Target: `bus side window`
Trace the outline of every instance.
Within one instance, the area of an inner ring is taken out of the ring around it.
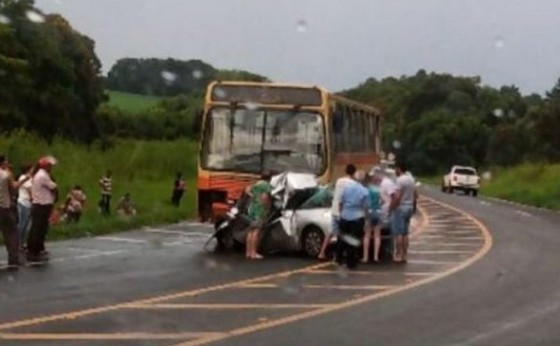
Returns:
[[[340,106],[337,105],[334,111],[333,115],[332,124],[333,128],[334,144],[334,152],[339,152],[343,151],[344,146],[343,148],[344,128],[345,124],[343,110]]]

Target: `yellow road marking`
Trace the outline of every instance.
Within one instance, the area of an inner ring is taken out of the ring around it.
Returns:
[[[179,303],[175,304],[140,304],[130,305],[129,308],[138,309],[189,309],[212,310],[217,309],[224,310],[233,309],[231,310],[242,309],[311,309],[322,308],[332,305],[330,304],[231,304],[227,303],[221,304],[186,304]]]
[[[0,340],[97,340],[95,341],[104,340],[181,340],[197,338],[206,338],[224,336],[224,333],[218,332],[188,332],[184,333],[98,333],[28,333],[0,333]]]
[[[409,253],[412,254],[422,254],[431,255],[450,254],[472,254],[473,251],[463,250],[410,250]]]
[[[262,276],[219,285],[212,286],[204,288],[189,290],[177,293],[171,294],[140,300],[94,308],[74,311],[67,313],[56,314],[0,324],[0,331],[10,329],[27,326],[62,320],[72,320],[86,316],[128,308],[131,305],[156,303],[186,297],[191,297],[205,293],[218,291],[238,286],[281,277],[286,277],[298,273],[305,272],[309,270],[327,267],[331,263],[321,263],[301,268]]]
[[[210,292],[218,291],[238,286],[282,277],[286,277],[298,273],[303,273],[315,269],[319,269],[327,267],[332,263],[321,263],[299,269],[286,271],[249,279],[198,289],[192,290],[135,301],[128,302],[87,309],[79,310],[71,312],[38,317],[0,324],[0,331],[27,326],[63,320],[71,320],[80,318],[86,316],[119,310],[129,308],[127,307],[142,304],[151,304],[186,297],[190,297]],[[430,223],[430,217],[423,208],[419,206],[419,210],[422,215],[422,222],[418,227],[419,231],[411,235],[412,238],[416,236]]]
[[[453,265],[461,263],[462,262],[452,261],[448,261],[428,260],[421,260],[415,259],[413,260],[408,260],[408,263],[411,264],[417,264],[436,265]]]
[[[325,270],[313,270],[306,273],[310,274],[323,275],[330,275],[351,276],[356,275],[377,276],[390,275],[401,274],[407,276],[424,276],[438,274],[438,272],[405,272],[399,273],[384,271],[361,271],[357,270],[347,271]]]
[[[306,285],[302,286],[305,288],[318,289],[327,289],[348,290],[383,290],[393,288],[396,286],[392,285],[339,285]]]
[[[285,317],[229,331],[223,335],[198,339],[178,344],[174,346],[196,346],[224,340],[234,337],[276,327],[322,315],[339,310],[367,303],[381,298],[390,296],[413,288],[422,286],[442,279],[462,270],[480,260],[492,248],[492,237],[488,229],[478,220],[469,214],[461,210],[447,204],[423,196],[422,198],[426,199],[436,204],[446,207],[463,215],[478,226],[483,235],[484,242],[482,247],[475,255],[454,267],[448,269],[433,276],[418,280],[402,286],[395,286],[394,288],[353,299],[327,307]]]
[[[319,285],[306,284],[300,285],[298,287],[314,289],[328,289],[351,290],[369,290],[373,289],[375,290],[391,288],[395,286],[389,285],[391,286],[383,285],[367,285],[363,286],[355,285]],[[278,288],[283,286],[278,284],[268,283],[259,283],[255,284],[250,284],[237,286],[243,288],[257,288],[261,289],[268,288]]]

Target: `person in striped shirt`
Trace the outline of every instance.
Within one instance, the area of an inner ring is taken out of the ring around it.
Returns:
[[[110,215],[110,205],[112,193],[112,174],[111,170],[107,170],[106,174],[100,179],[99,184],[101,191],[101,199],[99,202],[99,206],[103,215]]]

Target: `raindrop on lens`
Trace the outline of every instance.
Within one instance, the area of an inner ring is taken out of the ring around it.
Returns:
[[[218,267],[218,263],[214,260],[210,259],[206,259],[205,262],[205,267],[208,269],[216,269]]]
[[[0,24],[10,24],[11,21],[7,16],[0,14]]]
[[[296,22],[296,27],[298,32],[302,33],[306,32],[307,28],[307,22],[305,20],[301,19]]]
[[[11,283],[13,283],[15,281],[15,277],[10,275],[10,276],[7,277],[7,281]]]
[[[488,171],[486,173],[485,171],[482,175],[482,178],[485,180],[491,180],[492,178],[492,173]]]
[[[214,91],[215,96],[219,98],[224,98],[228,95],[227,94],[224,90],[220,88],[216,88]]]
[[[393,144],[393,148],[398,149],[400,149],[402,145],[402,143],[400,141],[396,140],[394,142],[393,140],[392,146]]]
[[[177,78],[176,74],[173,73],[168,71],[162,71],[161,74],[162,78],[168,83],[173,83],[176,79]]]
[[[493,111],[494,116],[498,117],[499,118],[504,116],[504,111],[502,109],[498,108]]]
[[[32,10],[28,10],[26,13],[26,17],[32,22],[37,23],[43,23],[45,20],[44,16],[41,14],[37,12]]]
[[[203,72],[199,70],[194,70],[192,73],[193,78],[197,79],[201,79],[203,76]]]
[[[496,49],[501,49],[505,47],[505,40],[501,37],[497,37],[494,42],[494,45]]]
[[[247,109],[251,110],[253,111],[258,109],[259,105],[255,103],[250,102],[246,104]]]
[[[348,244],[352,246],[357,247],[360,245],[360,239],[357,238],[353,236],[347,235],[343,235],[342,237],[344,241]]]

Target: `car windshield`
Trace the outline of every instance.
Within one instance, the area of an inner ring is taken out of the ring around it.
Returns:
[[[208,114],[205,126],[206,130],[204,136],[202,162],[203,167],[213,170],[227,170],[251,173],[259,173],[267,171],[280,172],[288,170],[295,172],[320,174],[324,171],[325,161],[325,143],[323,119],[318,113],[242,108],[244,109],[215,108]]]
[[[329,185],[330,186],[325,186],[317,188],[317,190],[314,195],[301,205],[300,209],[305,209],[326,208],[330,208],[332,203],[333,195],[333,187]]]
[[[466,168],[457,168],[459,169],[455,169],[454,173],[456,174],[463,175],[476,175],[476,171],[472,169]]]

